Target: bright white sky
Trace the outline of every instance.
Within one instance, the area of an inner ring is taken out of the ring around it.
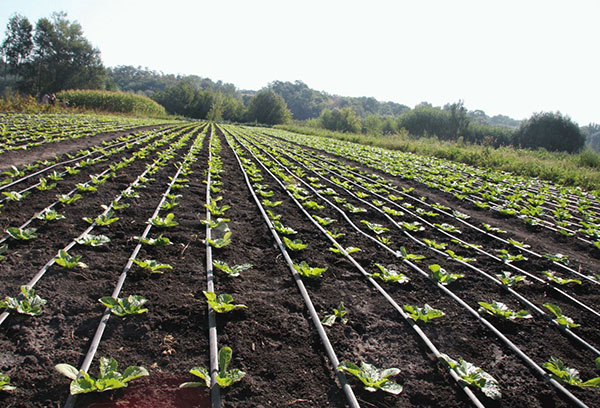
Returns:
[[[600,31],[598,27],[600,1],[512,0],[402,0],[378,1],[324,0],[280,1],[254,0],[1,0],[0,27],[4,27],[14,11],[24,15],[34,24],[41,17],[49,17],[53,11],[67,11],[69,19],[80,21],[87,38],[100,49],[105,66],[128,65],[141,66],[166,73],[193,74],[235,84],[238,88],[258,90],[274,80],[290,81],[301,80],[312,88],[343,96],[371,96],[412,106],[426,100],[436,106],[462,99],[469,110],[482,109],[489,115],[504,114],[520,120],[540,111],[559,111],[570,116],[581,125],[600,121],[597,99],[600,94]]]

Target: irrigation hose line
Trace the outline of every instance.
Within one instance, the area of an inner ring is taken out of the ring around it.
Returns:
[[[334,369],[334,372],[340,384],[348,402],[351,408],[359,408],[360,406],[352,389],[348,383],[343,372],[337,369],[340,363],[328,337],[301,278],[293,266],[293,262],[286,250],[284,246],[254,191],[237,153],[231,145],[230,141],[226,138],[228,144],[235,156],[243,175],[248,188],[261,214],[273,236],[285,260],[309,312],[312,321],[316,328],[327,355]]]
[[[522,359],[526,364],[554,386],[576,405],[583,408],[587,406],[569,391],[546,373],[543,369],[521,350],[509,339],[490,323],[479,315],[479,313],[472,308],[459,297],[447,288],[439,283],[434,282],[439,289],[449,296],[470,313],[485,326],[495,334],[499,339]],[[431,277],[417,266],[408,260],[402,260],[410,267],[431,281]],[[350,224],[359,232],[365,236],[379,243],[379,242],[365,233],[357,227],[350,221]],[[312,187],[302,180],[301,181],[310,188],[323,200],[327,202],[335,208],[336,206],[318,194]],[[380,244],[397,257],[397,253],[385,245],[381,243]],[[274,161],[280,164],[277,160],[273,158]],[[343,210],[337,209],[343,213]],[[350,220],[346,217],[347,221]]]
[[[255,159],[271,176],[283,189],[305,215],[336,247],[340,249],[342,253],[369,281],[388,301],[400,314],[409,325],[438,359],[442,360],[440,352],[415,322],[411,320],[405,312],[381,286],[374,280],[370,276],[354,258],[349,254],[345,250],[333,237],[329,236],[319,224],[310,216],[299,202],[285,188],[279,179],[277,179],[253,153],[246,147],[245,147]],[[462,382],[454,370],[450,369],[448,371],[450,375],[476,407],[483,408],[484,406],[475,395],[467,386],[464,382]],[[280,248],[284,251],[283,244],[279,241]],[[268,220],[267,214],[262,215]],[[274,229],[271,230],[275,234]]]
[[[0,187],[0,191],[4,190],[24,181],[46,172],[56,167],[63,165],[69,164],[73,162],[81,160],[89,156],[99,152],[101,150],[97,150],[75,158],[61,162],[53,164],[45,168],[31,174],[24,176],[20,178]],[[149,138],[157,136],[161,132],[156,132],[156,134],[143,135],[136,138],[125,141],[122,141],[102,148],[103,151],[115,148],[127,143],[136,143],[144,138]],[[106,154],[102,154],[94,159],[95,160],[106,156]],[[34,187],[40,184],[38,182]],[[165,128],[160,130],[166,130]],[[65,173],[64,171],[61,175]]]
[[[219,371],[218,362],[218,337],[216,323],[216,313],[212,307],[208,304],[208,323],[209,351],[211,383],[210,391],[211,395],[212,408],[221,408],[220,388],[217,381],[217,376]],[[208,240],[211,239],[211,229],[209,223],[211,219],[210,209],[206,208],[206,238],[205,242],[206,250],[206,263],[207,285],[207,291],[214,292],[213,270],[212,261],[212,248]],[[207,173],[206,196],[206,202],[209,206],[211,197],[210,193],[211,177],[210,167],[212,160],[212,141],[215,134],[212,124],[210,130],[208,153],[208,163],[209,167]]]
[[[111,314],[111,309],[107,307],[104,312],[83,362],[80,371],[88,371],[99,345]],[[142,242],[139,242],[134,249],[129,258],[119,278],[111,296],[114,298],[118,297],[130,269],[133,264],[133,260],[139,252],[142,246]],[[165,201],[167,196],[170,192],[172,186],[177,180],[183,166],[179,166],[176,172],[168,186],[167,190],[163,194],[151,218],[155,218],[159,214],[162,205]],[[64,408],[73,408],[76,401],[77,395],[69,394]],[[145,229],[141,237],[143,239],[147,237],[153,225],[148,224]],[[191,152],[195,145],[193,141],[189,152]]]
[[[365,180],[373,182],[389,191],[392,191],[428,207],[429,208],[434,208],[431,204],[389,186],[376,179],[352,170],[345,170]],[[487,231],[483,230],[472,224],[441,209],[435,210],[469,227],[480,233],[482,233],[491,238],[501,242],[507,245],[515,246],[508,241]],[[314,164],[349,181],[363,189],[365,188],[353,180],[350,180],[340,174],[333,171],[331,167],[339,169],[339,166],[329,160],[324,159],[313,153],[309,152],[305,152],[301,157],[309,156],[322,161],[329,163],[329,168],[314,162]],[[559,262],[552,261],[554,265],[564,269],[572,273],[597,285],[600,285],[600,282],[595,280],[590,277],[579,272]],[[542,259],[542,255],[526,248],[517,247],[522,251]],[[291,144],[292,142],[276,137],[277,140]],[[390,202],[387,198],[371,192],[381,198],[385,199]],[[406,211],[410,214],[410,210],[402,209]],[[398,205],[392,202],[392,204]]]

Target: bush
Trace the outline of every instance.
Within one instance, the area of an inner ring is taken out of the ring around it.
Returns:
[[[332,111],[328,109],[323,110],[320,117],[321,126],[326,129],[336,131],[350,133],[357,133],[361,131],[362,127],[361,119],[358,117],[353,109],[349,107],[346,107],[341,109],[335,109]]]
[[[573,153],[580,151],[584,147],[585,141],[585,136],[574,122],[567,116],[562,116],[559,112],[555,113],[541,113],[534,114],[529,120],[523,122],[515,134],[515,144],[523,148],[532,149],[543,148],[550,151],[562,151]]]
[[[113,91],[85,90],[68,90],[57,93],[57,99],[66,103],[72,107],[81,107],[89,109],[112,112],[131,113],[139,115],[154,117],[159,116],[166,116],[165,108],[154,101],[147,97],[130,93],[126,93]]]
[[[291,115],[283,98],[270,89],[263,89],[253,96],[249,103],[248,110],[248,120],[270,125],[286,123],[291,119]]]

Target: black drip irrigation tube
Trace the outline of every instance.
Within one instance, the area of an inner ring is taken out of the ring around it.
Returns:
[[[111,309],[107,307],[104,312],[83,362],[79,370],[87,373],[98,348],[104,332],[111,314]],[[142,242],[139,242],[132,252],[119,278],[111,296],[117,298],[123,286],[128,273],[132,266],[134,261],[142,246]],[[183,166],[179,166],[168,187],[162,196],[151,218],[155,218],[159,214],[162,205],[165,201],[167,196],[170,192],[172,186],[176,181]],[[77,395],[69,394],[64,407],[67,408],[72,408],[75,406]],[[148,235],[153,225],[148,224],[140,238],[145,239]],[[195,145],[193,140],[190,152],[194,149]],[[80,378],[81,374],[77,377]]]
[[[239,166],[243,174],[247,186],[264,220],[272,234],[285,260],[309,312],[311,319],[317,330],[319,336],[324,347],[330,362],[334,368],[334,372],[341,386],[350,407],[353,408],[359,408],[360,406],[352,389],[348,383],[343,372],[337,369],[340,363],[328,337],[300,276],[293,266],[293,262],[278,235],[253,189],[237,153],[227,138],[226,139],[235,156]]]
[[[409,325],[415,331],[417,335],[425,344],[430,351],[440,360],[444,361],[438,349],[421,329],[406,313],[398,304],[364,269],[334,238],[327,234],[323,227],[314,220],[306,211],[302,205],[289,192],[277,177],[246,147],[246,149],[254,158],[286,192],[292,200],[309,220],[315,225],[320,232],[330,240],[336,248],[340,249],[341,252],[359,271],[384,297]],[[475,395],[459,377],[454,370],[450,369],[448,371],[451,376],[475,406],[479,408],[483,408],[484,406]],[[283,244],[278,240],[281,251],[285,251]],[[269,220],[269,225],[275,235],[276,233]],[[267,214],[262,215],[268,220]],[[255,199],[258,200],[255,195]]]
[[[478,312],[447,288],[435,281],[424,271],[410,261],[403,259],[403,261],[412,269],[431,281],[443,292],[465,309],[487,328],[500,340],[516,354],[532,369],[543,378],[548,381],[559,391],[576,406],[583,408],[589,407],[580,400],[546,372],[534,361],[521,350],[509,339],[493,325],[481,317]],[[320,195],[308,184],[302,180],[300,180],[303,184],[307,186],[324,201],[340,212],[344,217],[357,232],[379,244],[392,254],[398,257],[398,253],[361,230],[345,215],[344,211],[340,209],[328,200]],[[281,165],[278,160],[269,154],[273,159],[273,161]],[[325,233],[326,237],[330,235]],[[287,168],[283,166],[288,172]]]
[[[216,313],[212,307],[208,304],[208,327],[209,349],[209,358],[211,382],[211,402],[213,408],[221,408],[220,388],[217,381],[217,377],[219,369],[218,364],[218,337],[216,323]],[[207,291],[214,292],[214,281],[212,259],[212,248],[208,240],[211,239],[211,229],[210,225],[211,215],[210,211],[207,207],[206,212],[206,239],[205,241],[206,255]],[[209,167],[207,172],[206,195],[206,204],[209,205],[211,197],[210,193],[211,179],[210,164],[212,160],[212,139],[215,133],[212,124],[211,126],[208,150],[208,159]]]

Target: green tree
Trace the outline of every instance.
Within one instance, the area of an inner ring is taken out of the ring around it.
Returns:
[[[364,119],[363,124],[363,133],[366,133],[370,135],[378,135],[382,134],[382,130],[383,124],[381,119],[375,114],[371,114]]]
[[[521,123],[521,125],[515,133],[515,142],[519,147],[531,149],[543,148],[550,151],[565,151],[571,153],[579,152],[585,146],[585,136],[580,129],[568,116],[564,116],[558,112],[554,113],[548,112],[534,113],[531,118]]]
[[[5,38],[0,47],[0,50],[5,59],[7,64],[10,68],[11,72],[18,77],[21,65],[25,62],[31,53],[33,48],[32,32],[33,28],[31,24],[27,18],[18,14],[14,14],[9,20],[6,29]],[[6,71],[5,76],[6,79]]]
[[[84,37],[81,25],[77,22],[71,22],[66,17],[66,13],[53,13],[51,19],[42,18],[36,23],[35,32],[33,37],[34,47],[32,56],[24,65],[24,74],[20,85],[21,89],[33,93],[55,92],[66,89],[102,89],[106,82],[106,72],[100,57],[100,51],[92,46],[88,40]]]
[[[346,108],[332,110],[326,109],[322,112],[320,118],[321,126],[329,130],[353,133],[358,133],[361,131],[362,127],[361,121],[353,109],[349,107],[344,107]]]
[[[248,120],[266,124],[279,124],[287,122],[291,119],[291,114],[283,98],[270,89],[263,89],[250,99],[248,109]]]

